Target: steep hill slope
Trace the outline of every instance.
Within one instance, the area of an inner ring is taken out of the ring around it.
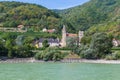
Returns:
[[[120,24],[120,0],[90,0],[90,1],[80,6],[78,6],[60,11],[57,11],[57,13],[58,13],[65,19],[71,23],[72,25],[73,26],[79,30],[79,29],[82,30],[88,30],[90,28],[89,32],[92,34],[93,33],[97,31],[103,31],[101,32],[107,31],[111,33],[116,32],[116,34],[117,36],[120,31],[118,31],[118,28]]]
[[[58,28],[59,26],[59,22],[61,19],[57,14],[50,10],[49,10],[46,8],[42,6],[38,5],[25,3],[17,2],[0,2],[0,26],[9,27],[16,27],[20,24],[31,27],[32,25],[33,27],[33,28],[37,30],[41,29],[45,27],[50,28]]]

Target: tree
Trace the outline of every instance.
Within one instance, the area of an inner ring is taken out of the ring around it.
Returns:
[[[32,57],[34,55],[29,45],[25,45],[19,46],[15,45],[17,46],[14,46],[15,55],[13,56],[23,58],[29,57]],[[33,49],[34,49],[34,48],[33,47]]]
[[[70,48],[73,53],[78,54],[79,54],[79,46],[78,39],[76,38],[71,38],[66,42],[68,42],[67,45],[68,43],[68,48]]]
[[[23,39],[21,39],[21,40],[22,44],[23,45],[18,45],[14,46],[16,52],[15,53],[17,57],[29,57],[33,56],[33,54],[32,50],[34,50],[34,45],[33,47],[32,43],[34,39],[35,38],[31,36],[22,36],[20,37],[22,38],[23,37]]]
[[[81,43],[85,45],[90,44],[91,38],[91,36],[85,36],[81,39]]]
[[[44,48],[50,47],[49,46],[48,41],[46,40],[44,40],[42,44]]]
[[[5,44],[5,46],[8,51],[8,55],[6,55],[10,58],[14,57],[13,56],[13,50],[14,52],[13,48],[14,44],[14,40],[10,39],[8,39]]]
[[[37,53],[36,52],[35,59],[47,61],[59,61],[64,58],[65,54],[66,53],[63,53],[56,48],[55,47],[53,48],[47,48],[43,51],[41,51]]]
[[[112,39],[110,38],[109,37],[106,33],[97,33],[93,35],[92,40],[90,45],[90,49],[94,57],[95,58],[99,58],[106,57],[104,56],[111,53],[112,43]],[[92,49],[93,50],[91,50],[91,49]]]
[[[5,44],[5,40],[4,39],[0,39],[0,56],[7,56],[7,50],[4,45]]]
[[[34,39],[34,37],[30,36],[19,35],[18,37],[18,34],[10,33],[3,33],[2,36],[3,39],[1,39],[0,44],[0,51],[1,55],[0,53],[1,56],[6,56],[10,58],[17,57],[30,57],[34,55],[32,51],[33,49],[34,51],[34,47],[32,43]]]

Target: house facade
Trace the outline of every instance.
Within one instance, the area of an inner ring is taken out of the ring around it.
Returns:
[[[49,38],[41,38],[37,41],[37,45],[35,45],[39,48],[44,46],[43,45],[42,43],[46,40],[47,40],[50,47],[54,47],[57,46],[55,47],[60,46],[60,42],[59,39]]]
[[[114,38],[112,41],[114,47],[115,45],[116,47],[120,45],[120,41]]]

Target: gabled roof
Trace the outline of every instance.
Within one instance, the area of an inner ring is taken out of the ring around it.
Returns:
[[[60,42],[59,39],[47,38],[40,38],[39,41],[41,43],[45,40],[49,41],[47,42],[50,43],[59,43]]]

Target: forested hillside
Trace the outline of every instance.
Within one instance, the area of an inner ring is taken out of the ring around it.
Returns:
[[[36,30],[36,31],[46,27],[47,28],[51,29],[53,28],[57,29],[61,29],[61,26],[65,23],[61,22],[63,21],[61,17],[57,14],[50,10],[42,6],[34,4],[23,3],[19,2],[8,2],[4,1],[6,2],[0,2],[0,26],[3,27],[16,27],[21,24],[25,26],[26,28],[27,26],[31,27],[32,30]],[[73,29],[69,29],[70,31]]]
[[[116,36],[120,34],[120,29],[119,31],[120,27],[120,0],[90,0],[90,1],[80,6],[78,6],[71,8],[63,10],[57,11],[59,10],[53,10],[60,15],[65,19],[71,23],[73,27],[74,26],[77,30],[81,29],[79,30],[88,30],[89,28],[89,33],[91,34],[97,31],[97,32],[99,31],[104,32],[108,31],[106,32],[114,33]]]
[[[59,26],[58,25],[60,18],[58,15],[51,11],[46,8],[39,5],[25,3],[15,2],[0,2],[0,24],[5,27],[17,27],[17,25],[22,24],[22,25],[31,26],[42,28],[45,27],[51,28],[55,28]]]
[[[0,2],[0,26],[3,27],[16,27],[20,24],[27,26],[25,27],[29,26],[30,28],[30,30],[37,31],[38,31],[45,27],[48,28],[54,28],[58,30],[59,32],[61,29],[63,24],[66,25],[68,33],[69,32],[78,32],[78,30],[87,30],[89,34],[92,34],[96,32],[107,32],[113,34],[118,37],[120,34],[120,0],[90,0],[90,1],[82,5],[67,9],[63,10],[54,10],[52,11],[42,6],[34,4],[23,3],[19,2]],[[57,13],[54,13],[55,12]]]

